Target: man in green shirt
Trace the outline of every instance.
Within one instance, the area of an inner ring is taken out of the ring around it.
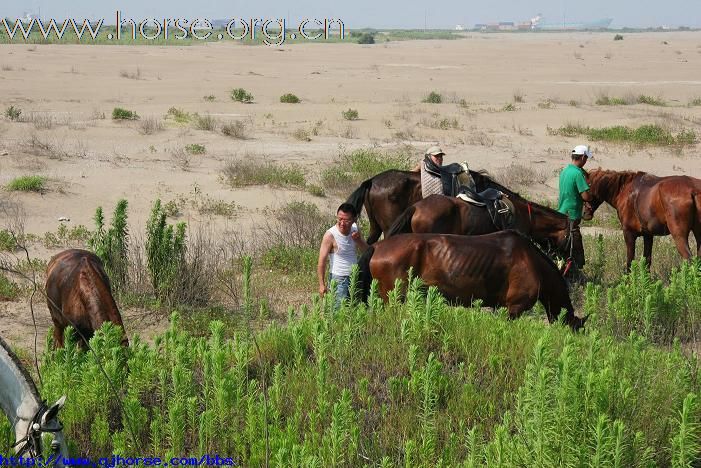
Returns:
[[[591,156],[589,149],[586,145],[578,145],[572,150],[571,155],[572,162],[561,171],[559,179],[559,200],[558,211],[569,216],[572,221],[572,230],[571,234],[572,248],[572,255],[576,265],[580,268],[584,267],[585,262],[583,245],[581,233],[579,227],[581,222],[583,205],[584,201],[591,201],[591,196],[589,192],[589,186],[586,181],[585,173],[582,168]]]

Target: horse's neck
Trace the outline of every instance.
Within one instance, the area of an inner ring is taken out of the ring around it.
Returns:
[[[599,180],[599,184],[604,185],[600,189],[599,198],[605,201],[618,210],[619,196],[624,191],[623,189],[635,179],[640,173],[613,173],[611,174],[607,174]]]
[[[33,384],[21,369],[20,365],[5,343],[0,339],[0,406],[14,428],[17,439],[24,437],[33,417],[40,407],[40,402]]]
[[[517,206],[520,212],[521,217],[530,226],[530,230],[534,232],[545,233],[549,233],[554,230],[563,229],[567,227],[567,218],[564,216],[558,216],[551,210],[541,205],[534,203],[522,198],[513,197],[511,201],[516,200]]]

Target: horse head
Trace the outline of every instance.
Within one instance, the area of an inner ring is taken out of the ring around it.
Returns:
[[[17,455],[22,455],[26,454],[34,458],[43,456],[42,438],[43,434],[53,434],[53,439],[51,442],[51,452],[55,465],[60,467],[64,467],[64,458],[68,458],[69,454],[63,433],[63,426],[58,418],[58,413],[65,403],[66,397],[63,396],[48,408],[42,401],[31,421],[18,421],[16,428],[18,439],[15,445]]]

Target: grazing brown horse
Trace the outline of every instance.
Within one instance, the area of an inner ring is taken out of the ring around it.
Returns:
[[[100,258],[91,252],[77,249],[70,249],[53,256],[47,267],[46,291],[48,304],[54,327],[54,339],[56,347],[64,347],[64,329],[70,324],[88,341],[103,323],[109,321],[124,329],[122,319],[112,294],[109,279],[104,270]],[[125,332],[122,339],[122,345],[129,345]],[[81,346],[86,345],[81,338]]]
[[[689,233],[693,231],[697,245],[697,256],[701,256],[701,180],[686,176],[658,177],[644,172],[593,170],[587,174],[587,179],[593,200],[585,204],[584,219],[590,219],[601,204],[606,202],[616,209],[622,227],[627,250],[627,268],[629,269],[635,254],[635,240],[642,235],[644,242],[644,256],[649,267],[651,262],[653,237],[671,234],[681,256],[688,260],[692,254],[688,244]]]
[[[498,220],[493,220],[486,207],[475,206],[458,198],[439,195],[432,195],[417,202],[405,210],[385,234],[385,239],[400,233],[436,233],[470,235],[485,234],[501,230]],[[514,221],[512,228],[534,240],[547,250],[555,249],[567,258],[570,254],[570,222],[567,216],[547,207],[526,200],[516,194],[505,195],[513,207]]]
[[[365,181],[348,197],[347,202],[353,205],[359,214],[364,205],[370,224],[370,229],[367,239],[368,245],[376,242],[383,233],[387,234],[388,230],[394,222],[409,206],[422,199],[420,172],[393,170],[388,170]],[[493,180],[486,173],[469,170],[474,181],[476,190],[480,192],[488,188],[494,188],[506,193],[513,193]]]
[[[435,285],[448,300],[468,307],[474,300],[481,299],[485,305],[493,307],[506,306],[511,318],[516,318],[540,300],[551,323],[556,320],[562,308],[566,310],[566,323],[576,330],[582,327],[587,319],[575,316],[566,283],[554,263],[525,237],[512,229],[484,235],[472,236],[429,234],[403,234],[392,237],[370,247],[359,260],[361,291],[366,299],[372,279],[378,279],[380,296],[386,300],[389,291],[393,288],[396,279],[407,280],[407,272],[409,268],[428,285]]]

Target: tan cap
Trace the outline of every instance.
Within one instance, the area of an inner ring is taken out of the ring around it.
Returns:
[[[438,146],[433,146],[429,148],[426,151],[425,155],[430,156],[437,156],[442,154],[444,155],[445,154],[442,149]]]

